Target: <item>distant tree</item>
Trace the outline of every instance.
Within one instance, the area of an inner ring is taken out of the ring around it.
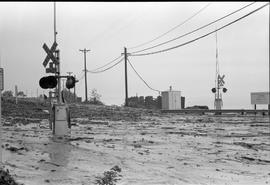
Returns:
[[[13,92],[10,90],[6,91],[5,90],[2,94],[3,97],[13,97]]]
[[[138,100],[138,104],[141,106],[144,106],[145,105],[144,102],[145,101],[144,96],[140,96]]]
[[[145,106],[148,108],[152,108],[156,106],[154,105],[155,103],[153,99],[153,96],[146,96],[145,99]]]
[[[155,104],[158,109],[161,109],[162,107],[162,97],[160,95],[156,97],[158,98],[155,99]]]
[[[98,93],[96,89],[92,89],[91,91],[90,98],[90,103],[93,104],[102,105],[104,104],[100,101],[101,95],[99,94]]]
[[[156,109],[161,109],[161,96],[158,96],[158,97],[154,99],[153,96],[145,96],[147,97],[142,96],[138,97],[139,96],[135,96],[133,97],[129,97],[128,100],[128,106],[131,107],[141,108]]]
[[[129,97],[128,100],[128,105],[131,107],[139,107],[139,102],[138,104],[139,98],[136,96],[132,97]]]
[[[17,96],[20,96],[25,97],[26,96],[23,91],[19,91],[17,94]]]

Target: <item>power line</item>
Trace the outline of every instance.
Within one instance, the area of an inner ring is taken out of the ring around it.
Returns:
[[[133,54],[137,53],[151,49],[155,48],[162,45],[166,44],[181,38],[185,36],[189,35],[204,28],[209,26],[215,23],[232,15],[250,6],[254,4],[256,2],[252,2],[254,3],[251,3],[243,7],[232,12],[231,13],[224,16],[203,26],[196,29],[187,33],[172,39],[165,42],[163,42],[159,44],[140,50],[133,52],[131,53]]]
[[[168,51],[174,49],[178,48],[196,41],[210,35],[211,34],[215,33],[215,32],[220,30],[236,22],[237,22],[242,19],[258,11],[268,5],[270,4],[268,3],[256,9],[241,17],[221,27],[202,36],[198,37],[194,39],[179,45],[165,49],[153,52],[148,53],[136,54],[131,54],[131,56],[143,56],[148,55],[155,54]]]
[[[155,38],[151,40],[138,45],[133,47],[127,48],[129,49],[133,49],[143,46],[152,42],[160,38],[174,30],[179,27],[183,25],[197,15],[209,6],[212,3],[208,3],[207,5],[202,8],[197,12],[193,15],[181,23],[174,27],[168,31]]]
[[[121,62],[122,62],[124,58],[122,58],[122,59],[113,65],[103,70],[99,71],[91,71],[87,70],[87,72],[94,73],[99,73],[104,72],[112,68],[117,65]]]
[[[106,63],[106,64],[102,66],[92,70],[88,70],[88,72],[93,72],[98,70],[114,62],[123,56],[120,56],[122,55],[119,56],[113,60],[108,63]]]
[[[154,89],[148,85],[145,81],[138,73],[133,66],[129,60],[130,59],[126,59],[128,60],[128,62],[134,71],[137,75],[144,83],[148,88],[154,91],[157,91],[159,94],[161,91]]]

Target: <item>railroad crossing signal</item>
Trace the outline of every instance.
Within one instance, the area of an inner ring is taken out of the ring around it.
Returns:
[[[223,86],[225,84],[224,79],[225,75],[224,74],[221,78],[220,75],[218,75],[218,84],[219,82],[220,86]]]
[[[76,77],[70,76],[68,76],[66,82],[66,88],[69,89],[73,88],[75,85],[75,83],[78,81],[74,78]]]
[[[57,80],[56,76],[45,76],[47,77],[43,77],[39,80],[39,84],[41,88],[46,89],[51,88],[55,88],[57,84]]]
[[[56,68],[53,67],[53,63],[51,61],[49,64],[49,68],[46,68],[46,73],[56,73]]]
[[[53,53],[55,52],[57,45],[57,44],[58,43],[54,42],[50,50],[47,45],[45,43],[43,44],[43,48],[47,54],[47,55],[43,63],[43,66],[46,67],[50,59],[52,60],[54,64],[57,64],[58,62],[56,58]]]

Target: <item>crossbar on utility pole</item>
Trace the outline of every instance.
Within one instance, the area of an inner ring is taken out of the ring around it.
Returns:
[[[87,76],[86,61],[86,52],[91,51],[86,49],[81,50],[82,49],[78,50],[84,53],[84,65],[85,79],[85,102],[89,101],[88,100],[87,91]]]

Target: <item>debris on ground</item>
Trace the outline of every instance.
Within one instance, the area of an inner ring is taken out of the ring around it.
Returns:
[[[95,184],[100,185],[115,185],[115,181],[116,183],[119,179],[120,180],[121,175],[119,174],[117,174],[121,172],[121,168],[120,167],[116,165],[117,166],[115,166],[108,171],[105,171],[103,174],[103,176],[98,176],[97,175]]]
[[[0,185],[22,185],[18,183],[14,180],[14,179],[10,174],[8,169],[5,170],[0,168]]]

